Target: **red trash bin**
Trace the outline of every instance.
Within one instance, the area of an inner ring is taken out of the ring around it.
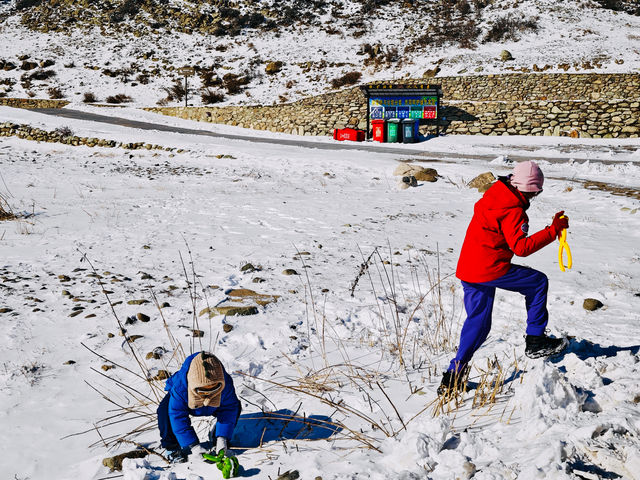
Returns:
[[[374,141],[383,142],[386,140],[385,135],[386,131],[385,126],[385,120],[381,119],[376,119],[371,121],[372,125],[372,136]]]
[[[365,141],[365,131],[351,128],[344,128],[342,129],[334,129],[333,138],[336,140],[342,141],[346,140],[351,141]]]

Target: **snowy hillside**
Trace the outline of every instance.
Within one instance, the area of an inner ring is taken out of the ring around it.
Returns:
[[[500,144],[493,138],[438,138],[420,146],[450,153],[453,159],[430,163],[414,156],[414,164],[437,169],[438,181],[402,190],[393,172],[408,155],[352,150],[328,150],[155,132],[63,119],[0,106],[0,117],[50,130],[65,125],[77,134],[175,148],[175,152],[75,147],[0,138],[0,194],[18,218],[0,222],[0,332],[0,418],[5,433],[0,437],[0,473],[14,480],[56,479],[195,480],[222,478],[216,467],[193,458],[185,464],[170,467],[157,456],[125,461],[122,472],[110,472],[101,459],[136,448],[127,442],[109,450],[104,445],[144,423],[151,429],[127,438],[162,454],[152,417],[163,380],[147,383],[145,376],[162,378],[161,370],[176,371],[181,350],[214,349],[233,377],[244,410],[234,442],[242,469],[243,477],[275,479],[294,469],[305,479],[429,479],[640,478],[640,369],[640,289],[640,164],[636,140],[587,140],[511,137]],[[513,153],[542,152],[557,160],[540,162],[548,180],[529,210],[532,231],[543,227],[560,208],[571,217],[569,240],[575,266],[563,274],[558,267],[557,242],[520,262],[542,270],[550,277],[550,330],[571,335],[569,351],[552,361],[527,359],[523,354],[524,302],[520,296],[503,291],[497,296],[492,333],[474,359],[470,390],[458,404],[438,405],[435,390],[456,342],[463,315],[460,284],[453,275],[464,233],[479,193],[466,184],[479,173],[508,174],[514,165],[505,157]],[[216,307],[253,305],[258,312],[248,316],[208,316]],[[572,160],[575,151],[608,151],[613,164]],[[490,163],[473,157],[480,151],[502,152]],[[586,297],[604,304],[595,312],[583,309]],[[275,412],[269,421],[261,420],[262,411]],[[171,119],[176,124],[193,128],[193,123]],[[145,365],[142,379],[135,356]],[[368,270],[360,267],[373,252]]]
[[[429,72],[439,75],[466,75],[525,71],[568,72],[640,72],[640,18],[636,1],[556,0],[454,0],[397,2],[378,0],[215,2],[176,0],[169,2],[108,1],[90,2],[21,0],[13,3],[3,2],[4,15],[0,20],[0,95],[12,97],[63,98],[73,102],[125,103],[131,105],[182,104],[184,81],[175,69],[185,65],[198,66],[198,74],[191,79],[189,101],[193,104],[269,104],[294,100],[350,84],[385,79],[418,78]],[[505,48],[514,58],[506,62],[499,58]]]

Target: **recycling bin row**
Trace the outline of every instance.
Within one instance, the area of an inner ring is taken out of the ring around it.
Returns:
[[[372,120],[372,136],[374,141],[392,143],[414,143],[418,141],[419,133],[419,123],[417,119],[390,119],[386,120],[380,119]]]

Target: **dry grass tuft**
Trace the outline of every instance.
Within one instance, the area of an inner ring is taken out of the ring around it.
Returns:
[[[19,217],[13,212],[11,207],[5,197],[0,193],[0,221],[13,220]]]
[[[424,394],[426,376],[431,378],[431,371],[437,357],[450,352],[454,344],[453,320],[456,310],[448,304],[455,305],[454,292],[440,275],[439,260],[436,268],[430,268],[425,258],[413,258],[409,267],[401,267],[385,259],[376,247],[366,258],[361,251],[362,261],[348,290],[351,297],[364,296],[362,302],[369,305],[373,321],[358,344],[358,338],[344,337],[338,328],[339,322],[328,318],[322,306],[317,303],[303,255],[297,254],[306,276],[303,280],[307,307],[307,329],[309,358],[307,362],[285,356],[296,373],[282,378],[264,378],[247,376],[288,393],[303,403],[310,404],[319,403],[330,408],[332,424],[340,429],[340,434],[331,438],[335,441],[346,440],[351,449],[354,444],[360,448],[381,451],[381,443],[387,438],[396,438],[413,421],[431,409],[437,400],[430,402],[416,413],[406,413],[398,402],[398,388],[405,388],[409,396]],[[354,344],[364,347],[364,351],[353,353]],[[362,342],[366,338],[374,339],[374,343]],[[372,349],[377,344],[381,351]],[[422,384],[415,377],[422,377]]]

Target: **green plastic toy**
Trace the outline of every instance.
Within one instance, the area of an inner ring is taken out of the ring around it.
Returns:
[[[223,479],[227,479],[238,476],[239,467],[239,463],[236,457],[232,455],[226,455],[223,449],[216,455],[204,453],[202,455],[204,459],[210,462],[215,463],[217,467],[222,473]]]

